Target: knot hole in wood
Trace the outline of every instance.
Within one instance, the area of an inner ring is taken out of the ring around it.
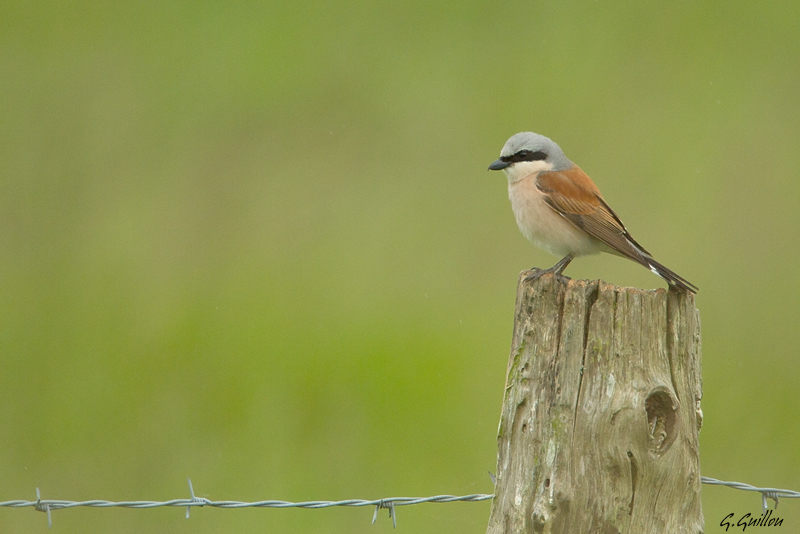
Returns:
[[[665,453],[671,446],[677,437],[676,418],[679,403],[669,389],[663,386],[658,386],[651,391],[646,400],[645,405],[648,420],[649,442],[648,450],[652,453],[659,456]]]

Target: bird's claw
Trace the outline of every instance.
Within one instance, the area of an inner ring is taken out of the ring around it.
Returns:
[[[534,267],[530,270],[530,274],[526,275],[523,280],[525,282],[529,282],[537,279],[546,274],[555,274],[559,278],[566,280],[571,280],[571,278],[557,271],[555,267],[547,269],[542,269]]]

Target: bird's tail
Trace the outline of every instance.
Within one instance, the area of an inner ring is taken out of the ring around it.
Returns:
[[[682,291],[686,292],[697,293],[699,288],[668,268],[656,261],[648,255],[642,255],[640,261],[654,273],[666,281],[669,285],[677,288]]]

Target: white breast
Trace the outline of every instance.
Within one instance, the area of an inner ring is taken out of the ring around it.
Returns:
[[[578,256],[600,252],[602,246],[597,240],[575,226],[550,207],[545,200],[545,195],[536,186],[536,178],[538,172],[521,177],[519,173],[508,172],[507,175],[509,179],[508,190],[512,207],[518,226],[525,237],[537,246],[561,258],[567,255]]]

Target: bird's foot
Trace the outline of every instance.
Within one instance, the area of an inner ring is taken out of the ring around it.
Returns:
[[[537,279],[543,275],[551,273],[556,275],[558,277],[562,277],[567,280],[570,280],[570,278],[562,274],[563,270],[569,265],[573,258],[571,255],[567,255],[551,268],[543,270],[534,267],[531,273],[524,278],[525,282],[531,281]]]
[[[542,269],[535,267],[529,270],[529,274],[526,275],[523,280],[525,282],[529,282],[537,279],[546,274],[555,274],[557,278],[560,278],[566,280],[571,280],[571,278],[562,274],[555,266],[548,269]]]

